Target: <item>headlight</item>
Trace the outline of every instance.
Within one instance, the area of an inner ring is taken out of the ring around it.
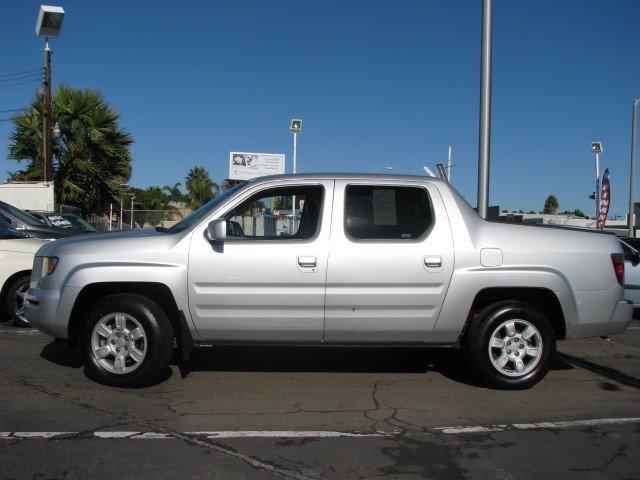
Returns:
[[[43,277],[49,275],[53,273],[56,267],[58,262],[58,258],[56,257],[43,257],[42,262],[42,275]]]

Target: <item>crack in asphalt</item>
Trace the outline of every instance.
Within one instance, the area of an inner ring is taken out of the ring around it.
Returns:
[[[38,391],[52,397],[67,400],[80,407],[91,409],[114,416],[123,420],[119,425],[133,423],[152,431],[154,430],[169,434],[191,445],[196,446],[238,459],[254,468],[265,470],[289,478],[300,480],[313,480],[323,478],[320,474],[311,473],[303,474],[283,468],[271,463],[260,460],[221,443],[204,440],[164,427],[155,425],[144,420],[139,419],[133,415],[121,412],[116,412],[84,402],[64,393],[54,391],[21,378],[0,372],[0,377]],[[21,442],[17,441],[1,447],[5,448]]]

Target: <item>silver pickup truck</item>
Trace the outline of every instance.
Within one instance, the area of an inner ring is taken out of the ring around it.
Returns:
[[[632,304],[623,299],[624,263],[620,245],[613,235],[563,229],[493,223],[482,220],[452,187],[440,179],[412,176],[344,174],[307,174],[266,177],[242,183],[222,194],[169,229],[148,229],[61,239],[43,247],[37,252],[25,304],[27,319],[41,331],[81,348],[89,375],[102,383],[119,386],[140,386],[156,381],[166,368],[175,349],[179,359],[186,360],[194,344],[253,344],[422,346],[462,348],[472,368],[487,385],[499,388],[528,388],[544,376],[555,354],[556,340],[623,333],[632,318]]]

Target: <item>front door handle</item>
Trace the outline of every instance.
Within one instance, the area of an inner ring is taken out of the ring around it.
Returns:
[[[298,256],[297,260],[300,267],[309,268],[315,268],[317,265],[317,261],[316,257],[312,256]]]
[[[424,266],[427,268],[441,268],[442,266],[442,257],[440,256],[425,256],[424,259]]]

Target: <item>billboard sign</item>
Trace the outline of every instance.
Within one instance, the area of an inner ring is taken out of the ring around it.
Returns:
[[[229,159],[229,179],[236,180],[247,180],[263,176],[270,175],[285,174],[285,154],[279,154],[260,153],[240,152],[230,152]]]

